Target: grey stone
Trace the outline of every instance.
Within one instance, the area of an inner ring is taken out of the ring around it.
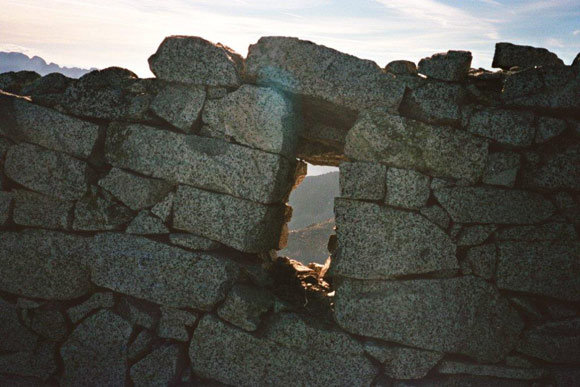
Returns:
[[[55,357],[56,348],[54,343],[42,342],[32,351],[21,351],[8,354],[0,355],[0,374],[10,374],[22,376],[38,378],[45,381],[57,372],[57,361]]]
[[[87,190],[86,174],[88,170],[87,164],[66,154],[45,149],[32,144],[22,143],[12,147],[8,150],[4,164],[4,170],[7,176],[16,182],[32,190],[65,200],[73,200],[81,198]]]
[[[52,231],[38,230],[28,230],[20,233],[10,232],[0,233],[0,286],[1,290],[26,297],[38,298],[52,300],[67,300],[76,298],[87,294],[90,288],[89,274],[81,264],[86,252],[87,238]]]
[[[3,352],[26,351],[31,351],[36,347],[37,341],[37,336],[24,326],[21,324],[17,307],[0,299],[0,336],[2,339],[0,342],[0,351]]]
[[[148,329],[142,329],[129,346],[128,351],[128,357],[130,361],[137,359],[142,357],[149,352],[155,337]]]
[[[539,117],[537,124],[537,131],[535,139],[535,143],[542,143],[547,141],[559,135],[566,130],[567,126],[566,121],[560,119],[549,117]]]
[[[46,383],[41,380],[37,378],[31,377],[24,377],[12,375],[10,376],[6,375],[2,375],[0,378],[0,385],[4,385],[12,387],[46,387]]]
[[[245,85],[221,99],[207,101],[203,111],[203,121],[210,127],[205,129],[211,137],[232,139],[237,143],[268,152],[285,155],[290,158],[295,157],[298,137],[301,127],[300,118],[294,105],[290,99],[274,89],[249,85]]]
[[[180,185],[177,190],[174,208],[173,227],[177,229],[187,231],[219,242],[244,252],[260,252],[278,248],[280,242],[285,210],[284,205],[266,205],[225,195],[205,191],[184,185]]]
[[[39,74],[33,71],[8,71],[0,73],[0,90],[10,93],[21,95],[27,95],[25,94],[21,94],[23,88],[40,78]],[[8,62],[12,61],[9,58],[7,61]],[[9,64],[8,67],[12,67]]]
[[[499,258],[496,276],[497,286],[501,289],[519,291],[549,296],[570,301],[580,301],[580,242],[576,241],[563,242],[508,242],[498,243]]]
[[[60,349],[60,353],[64,363],[64,371],[60,380],[61,386],[76,386],[86,384],[89,380],[92,385],[111,386],[124,386],[125,380],[127,357],[127,348],[131,332],[131,326],[120,317],[107,310],[103,310],[86,319],[75,329]]]
[[[225,97],[228,93],[228,89],[224,87],[218,87],[208,86],[206,89],[208,99],[217,99]]]
[[[148,59],[150,70],[160,79],[168,81],[199,85],[233,87],[238,87],[240,83],[240,73],[241,69],[239,55],[221,44],[214,44],[199,37],[185,36],[171,36],[164,39],[154,55]]]
[[[409,170],[394,168],[389,168],[386,177],[386,193],[385,202],[387,205],[409,209],[418,209],[426,205],[428,199],[430,194],[430,184],[429,177],[413,170]]]
[[[560,387],[569,386],[575,386],[580,385],[580,369],[577,367],[555,367],[550,369],[550,372],[553,376],[556,383],[556,386]],[[580,62],[577,56],[576,62]],[[575,66],[580,67],[580,63]]]
[[[412,118],[429,123],[436,124],[458,124],[462,119],[460,107],[464,98],[465,93],[461,85],[442,82],[425,82],[424,84],[406,93],[401,105],[400,110],[403,115]]]
[[[544,318],[542,313],[534,302],[534,300],[527,297],[510,297],[510,302],[527,318],[533,320],[540,320]]]
[[[335,305],[335,316],[339,325],[351,333],[435,351],[463,354],[483,362],[497,362],[506,356],[515,345],[523,324],[517,313],[492,285],[477,277],[467,276],[448,279],[397,281],[371,281],[345,280],[336,288]]]
[[[479,276],[487,280],[491,280],[495,272],[497,256],[495,244],[486,244],[484,245],[470,248],[467,252],[466,259],[470,266],[474,274]]]
[[[25,86],[22,90],[20,95],[30,96],[33,102],[45,106],[53,106],[58,104],[58,102],[62,100],[62,95],[74,80],[60,73],[55,72],[46,75]]]
[[[508,367],[523,368],[534,368],[534,363],[527,359],[522,356],[516,355],[510,355],[505,358],[505,363]]]
[[[497,228],[495,225],[474,225],[464,227],[457,239],[457,246],[465,246],[478,245],[486,241],[489,237]]]
[[[580,176],[580,145],[570,145],[565,149],[553,154],[546,155],[544,161],[541,166],[537,167],[527,166],[523,169],[523,183],[525,187],[552,190],[580,190],[580,179],[577,178]]]
[[[219,249],[222,245],[218,242],[196,235],[191,234],[179,233],[173,233],[169,235],[170,241],[172,244],[189,249],[194,250],[210,251]]]
[[[155,387],[172,385],[172,383],[177,376],[179,361],[180,346],[175,345],[168,345],[156,349],[144,358],[132,366],[130,372],[133,383],[137,386],[148,386]]]
[[[554,363],[570,363],[575,364],[580,363],[580,320],[579,318],[555,322],[549,322],[539,326],[534,327],[524,332],[523,336],[517,346],[517,350],[527,355]]]
[[[420,209],[420,213],[429,220],[433,223],[444,229],[446,229],[449,227],[450,221],[449,215],[438,205],[433,205],[428,207],[424,207]]]
[[[118,312],[123,318],[134,326],[138,326],[150,329],[152,329],[156,326],[157,315],[156,311],[141,302],[137,302],[136,300],[130,301],[128,297],[123,297],[118,305]]]
[[[98,235],[93,239],[89,250],[85,252],[90,265],[92,281],[99,286],[106,287],[118,292],[172,307],[191,307],[204,310],[212,309],[213,305],[224,298],[231,283],[238,273],[233,264],[221,258],[199,253],[194,253],[136,236],[107,233]],[[165,280],[160,283],[159,278]]]
[[[223,319],[247,331],[255,331],[260,324],[262,315],[272,308],[274,301],[273,296],[264,289],[260,289],[246,285],[239,284],[233,287],[229,293],[225,301],[218,309],[218,315]]]
[[[528,369],[482,364],[476,364],[458,361],[444,361],[437,367],[437,371],[442,374],[463,374],[483,376],[488,376],[500,378],[519,379],[528,380],[541,379],[547,375],[547,371],[544,369],[536,368]]]
[[[172,188],[170,183],[162,180],[143,177],[132,174],[117,168],[113,168],[104,178],[99,181],[99,186],[111,193],[115,197],[130,208],[134,210],[139,210],[153,206],[162,200],[169,192]]]
[[[84,318],[93,311],[98,309],[105,308],[110,308],[114,306],[114,300],[112,292],[100,292],[92,295],[89,299],[82,303],[78,305],[72,307],[67,310],[67,314],[74,325]]]
[[[345,147],[345,155],[352,159],[363,161],[379,162],[393,167],[414,169],[438,177],[464,178],[473,181],[477,180],[483,171],[487,155],[487,142],[463,131],[441,126],[433,126],[394,115],[380,109],[376,109],[359,114],[359,118],[347,135]]]
[[[471,52],[467,51],[457,51],[451,50],[447,52],[435,54],[430,57],[421,59],[418,64],[418,72],[432,78],[448,81],[462,81],[467,78],[467,74],[471,66],[472,56]]]
[[[175,192],[170,192],[164,199],[160,201],[151,208],[151,213],[158,217],[164,222],[168,221],[172,211],[174,196],[175,198]]]
[[[25,226],[39,227],[53,229],[59,229],[64,230],[68,229],[72,219],[72,214],[74,202],[61,200],[33,192],[24,190],[13,190],[12,195],[14,199],[13,219],[14,223]]]
[[[339,179],[341,197],[354,199],[371,200],[383,200],[385,195],[385,185],[387,169],[384,165],[372,163],[358,162],[344,162],[340,164],[340,174]]]
[[[545,306],[550,316],[555,320],[575,317],[579,314],[578,309],[572,304],[561,302],[556,302],[553,300],[548,301],[550,302],[545,302]]]
[[[150,108],[156,115],[168,122],[175,127],[187,133],[192,131],[196,122],[200,117],[201,111],[204,105],[206,93],[203,87],[190,87],[179,85],[168,84],[156,95],[151,104]]]
[[[35,311],[31,321],[31,329],[33,330],[41,336],[51,341],[59,342],[64,340],[68,333],[66,322],[64,316],[60,311],[54,310],[38,310]]]
[[[554,206],[541,195],[527,191],[519,190],[507,190],[489,187],[454,187],[434,190],[434,194],[438,201],[449,214],[454,221],[464,223],[524,224],[537,223],[549,218],[554,213]]]
[[[575,202],[573,198],[569,193],[563,192],[558,192],[552,196],[552,198],[560,212],[560,215],[564,216],[567,221],[574,224],[580,224],[580,197],[577,197],[577,199]]]
[[[0,226],[2,226],[10,219],[13,200],[12,194],[4,191],[0,191]]]
[[[526,112],[514,111],[496,108],[483,108],[485,109],[475,111],[470,115],[467,130],[472,133],[481,136],[489,138],[503,144],[521,147],[532,145],[535,136],[534,115],[532,112]]]
[[[541,66],[564,65],[563,61],[557,57],[557,55],[543,48],[538,48],[530,46],[518,45],[505,42],[501,42],[495,44],[495,50],[492,67],[507,70],[515,66],[519,67],[523,69],[528,67]]]
[[[335,209],[339,251],[333,262],[331,269],[334,274],[348,277],[366,279],[395,278],[412,274],[423,274],[437,272],[452,272],[459,268],[455,255],[455,245],[444,232],[420,215],[379,206],[375,204],[336,198]]]
[[[112,125],[107,129],[106,154],[107,161],[116,167],[130,169],[145,175],[182,183],[264,203],[280,202],[292,187],[294,170],[296,163],[280,156],[211,138],[174,133],[140,125]]]
[[[491,377],[468,375],[451,375],[449,376],[440,376],[428,378],[417,381],[398,381],[393,384],[392,387],[488,387],[492,386],[497,387],[529,387],[530,383],[527,381],[520,381],[516,380]]]
[[[80,200],[76,203],[74,211],[74,220],[72,226],[74,230],[90,231],[109,230],[119,230],[133,218],[133,213],[126,207],[114,201],[108,194],[101,192],[95,187],[91,186],[89,192]]]
[[[356,112],[375,106],[385,106],[393,109],[397,108],[403,96],[405,85],[391,74],[384,73],[375,62],[363,60],[311,42],[288,37],[263,37],[255,44],[250,46],[245,68],[246,76],[260,85],[267,85],[298,96],[302,99],[303,107],[307,114],[324,111],[324,117],[340,126],[348,128],[356,118]]]
[[[502,229],[497,232],[496,237],[497,240],[536,241],[567,240],[577,240],[578,236],[573,225],[565,223],[547,223],[542,225],[530,226],[518,226]]]
[[[365,345],[365,351],[374,358],[385,364],[385,368],[384,372],[386,376],[396,379],[419,379],[425,377],[430,370],[445,356],[442,353],[412,348],[388,346],[374,342],[367,342]]]
[[[396,60],[388,63],[385,68],[385,71],[388,72],[399,75],[417,75],[417,67],[415,63],[410,61],[404,60]]]
[[[24,298],[20,297],[19,297],[16,302],[16,306],[21,309],[35,309],[41,306],[42,304],[43,303],[39,302]]]
[[[153,215],[147,210],[142,210],[131,222],[127,227],[126,232],[130,234],[142,235],[165,234],[169,234],[169,230],[163,223],[160,219]]]
[[[489,155],[487,164],[482,179],[485,184],[513,187],[515,183],[517,174],[520,167],[520,158],[519,154],[511,152],[497,152]]]
[[[194,372],[201,377],[216,380],[224,384],[246,386],[287,385],[363,386],[370,385],[378,371],[369,360],[360,354],[350,352],[341,353],[343,346],[339,345],[331,352],[306,350],[258,337],[228,325],[209,315],[202,319],[194,333],[189,352]],[[324,361],[331,355],[333,362]],[[332,341],[326,345],[332,347]]]
[[[187,311],[161,306],[161,316],[158,329],[158,337],[172,339],[185,342],[189,340],[189,334],[186,327],[192,327],[198,319],[198,315]]]
[[[71,117],[50,109],[32,104],[23,99],[14,98],[12,102],[16,124],[13,128],[9,125],[1,126],[0,131],[5,135],[17,141],[29,142],[56,151],[64,152],[76,157],[87,159],[92,151],[98,138],[99,130],[98,125],[87,122]],[[0,103],[4,102],[3,98]]]

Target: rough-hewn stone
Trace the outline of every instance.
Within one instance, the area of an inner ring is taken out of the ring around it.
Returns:
[[[176,345],[167,345],[156,349],[144,358],[132,366],[130,371],[131,379],[136,386],[147,386],[154,387],[171,385],[174,380],[177,376],[179,360],[180,347]]]
[[[97,285],[164,305],[176,307],[190,307],[206,310],[225,297],[226,293],[237,272],[232,264],[220,258],[200,253],[194,253],[136,236],[107,233],[98,235],[93,239],[89,250],[85,252],[90,268],[92,281]],[[160,283],[159,278],[165,280]]]
[[[335,315],[340,326],[353,333],[431,350],[463,354],[481,361],[495,362],[501,360],[514,346],[523,325],[517,313],[497,291],[483,280],[476,277],[467,276],[453,279],[399,281],[370,281],[344,280],[336,290]]]
[[[518,379],[529,380],[540,379],[547,375],[546,369],[534,368],[529,369],[509,367],[493,365],[476,364],[458,361],[444,361],[437,367],[437,371],[442,374],[462,374],[497,377],[499,378]]]
[[[50,378],[57,370],[57,365],[55,355],[56,349],[54,343],[46,342],[41,342],[33,351],[22,351],[6,354],[0,356],[0,373],[39,378],[44,381]]]
[[[573,144],[568,147],[555,154],[546,155],[543,163],[539,166],[528,166],[523,169],[523,185],[530,188],[537,188],[549,190],[580,190],[580,179],[577,177],[580,176],[580,145]]]
[[[433,205],[428,207],[424,207],[420,209],[420,213],[429,220],[433,223],[439,226],[444,229],[448,229],[450,221],[449,215],[438,205]]]
[[[119,230],[133,218],[133,213],[126,207],[114,201],[110,195],[104,192],[100,192],[96,187],[91,186],[88,193],[76,203],[74,211],[74,220],[72,226],[74,230],[90,231],[111,230]]]
[[[51,229],[57,229],[66,230],[71,222],[74,202],[61,200],[33,192],[24,190],[13,190],[12,195],[14,199],[13,219],[14,223],[25,226],[39,227]]]
[[[341,197],[354,199],[369,200],[383,200],[385,195],[385,185],[387,169],[384,165],[374,163],[354,162],[344,162],[340,164],[340,174],[339,179],[340,191]]]
[[[75,386],[87,384],[115,386],[124,385],[125,379],[127,356],[127,348],[131,332],[131,326],[120,317],[107,310],[102,310],[83,321],[72,333],[60,349],[60,353],[64,363],[64,372],[60,381],[62,386]]]
[[[406,93],[400,108],[401,113],[405,116],[423,121],[428,123],[439,124],[456,124],[460,122],[462,117],[460,107],[464,98],[464,91],[461,85],[441,82],[426,82],[425,84]]]
[[[501,289],[519,291],[549,296],[570,301],[580,301],[580,242],[575,241],[549,242],[527,242],[506,242],[498,243],[498,266],[496,276],[497,286]]]
[[[189,333],[186,327],[192,327],[199,317],[196,314],[183,310],[163,306],[160,308],[161,312],[161,317],[159,321],[158,333],[158,337],[172,339],[185,342],[189,340]]]
[[[333,273],[343,276],[366,279],[394,278],[407,275],[437,272],[449,272],[459,268],[455,255],[455,246],[444,232],[420,215],[379,206],[373,203],[366,203],[343,199],[335,199],[335,209],[338,241],[339,245],[337,257],[333,258],[332,269]]]
[[[189,249],[194,250],[210,251],[215,250],[221,247],[223,245],[218,242],[197,235],[182,233],[172,233],[169,237],[172,244]]]
[[[508,145],[524,147],[532,144],[535,136],[534,115],[532,112],[523,112],[507,110],[496,108],[486,108],[484,109],[475,111],[469,116],[467,130],[472,133],[481,136],[486,137],[504,144]]]
[[[86,253],[86,238],[52,231],[36,230],[28,230],[20,233],[10,232],[0,232],[0,289],[7,292],[29,297],[53,300],[66,300],[76,298],[88,293],[90,286],[89,275],[81,263]]]
[[[151,208],[151,213],[158,217],[164,222],[168,221],[172,211],[173,206],[173,202],[175,194],[174,192],[170,192],[164,199],[160,201]]]
[[[122,297],[118,305],[117,311],[124,319],[134,326],[143,327],[148,329],[152,329],[156,326],[158,314],[150,305],[131,297]]]
[[[470,248],[467,252],[466,259],[470,266],[474,274],[479,276],[487,280],[491,280],[495,272],[496,266],[496,248],[495,244],[488,244]]]
[[[39,310],[35,311],[31,321],[30,328],[41,336],[51,341],[61,341],[65,339],[68,333],[68,331],[65,319],[62,313],[57,310]]]
[[[457,239],[457,246],[465,246],[478,245],[482,243],[489,238],[490,235],[498,228],[494,225],[474,225],[472,226],[468,226],[463,229],[459,235]]]
[[[181,184],[178,188],[175,201],[173,223],[174,228],[187,231],[222,243],[242,251],[251,252],[259,252],[278,248],[284,219],[285,209],[283,205],[266,205],[232,197],[232,196],[208,192]]]
[[[517,350],[527,355],[550,362],[557,363],[569,363],[576,364],[580,363],[580,319],[576,318],[557,322],[549,322],[526,331],[524,333],[521,340],[517,346]]]
[[[539,117],[537,123],[537,130],[535,140],[536,143],[542,143],[547,141],[559,135],[566,130],[567,126],[566,121],[560,119],[549,117]]]
[[[187,133],[192,131],[196,122],[199,118],[205,101],[206,93],[203,87],[190,87],[179,85],[168,84],[156,95],[151,104],[151,110],[158,116],[168,122],[175,127]]]
[[[100,292],[92,295],[89,299],[82,303],[68,309],[67,313],[71,321],[75,324],[81,320],[94,310],[104,308],[111,308],[114,304],[114,300],[112,292]]]
[[[7,176],[18,183],[32,190],[65,200],[71,200],[78,199],[83,196],[87,189],[86,175],[88,168],[87,164],[66,154],[45,149],[32,144],[22,143],[12,147],[8,150],[4,164],[4,170]]]
[[[513,187],[515,183],[516,177],[520,167],[520,158],[519,154],[512,152],[497,152],[489,155],[487,164],[482,179],[485,184]]]
[[[527,224],[540,222],[550,217],[554,211],[554,206],[539,194],[521,190],[510,190],[488,187],[453,187],[434,190],[434,194],[438,201],[456,222],[469,223]]]
[[[449,127],[427,125],[420,122],[390,114],[383,109],[375,109],[361,114],[352,129],[348,132],[345,147],[345,154],[355,160],[378,162],[394,167],[414,169],[440,177],[464,178],[473,181],[477,179],[483,171],[487,155],[487,142],[463,131],[453,129]]]
[[[2,339],[0,342],[0,351],[4,352],[27,351],[31,351],[36,347],[37,341],[37,336],[20,323],[19,317],[18,308],[14,305],[8,303],[1,299],[0,300],[0,336]]]
[[[0,191],[0,226],[2,226],[9,220],[11,213],[12,205],[13,201],[13,197],[11,193]]]
[[[230,144],[217,139],[174,133],[140,125],[112,125],[107,129],[106,158],[113,166],[130,169],[146,175],[182,183],[264,203],[271,203],[279,201],[287,194],[291,187],[295,163],[280,156],[234,144]]]
[[[410,61],[404,60],[396,60],[388,63],[385,67],[385,71],[388,72],[399,75],[417,75],[417,67],[415,63]]]
[[[418,209],[426,205],[428,199],[430,194],[430,181],[429,177],[413,170],[400,169],[396,168],[389,168],[386,177],[386,193],[385,202],[387,205],[409,209]]]
[[[572,224],[562,223],[547,223],[542,225],[532,226],[518,226],[506,228],[498,231],[496,235],[496,240],[536,241],[563,240],[577,240],[578,236]]]
[[[538,48],[530,46],[518,45],[505,42],[501,42],[495,44],[495,50],[492,67],[507,70],[516,66],[523,69],[528,67],[541,66],[564,65],[561,59],[558,58],[557,55],[543,48]]]
[[[138,235],[150,235],[169,234],[169,230],[163,223],[160,219],[153,215],[147,210],[142,210],[131,222],[126,229],[126,233]]]
[[[430,370],[444,357],[443,353],[411,348],[389,346],[370,341],[365,344],[365,351],[370,355],[385,365],[385,375],[395,379],[419,379],[425,377]]]
[[[119,200],[133,210],[138,210],[153,206],[162,200],[172,188],[168,182],[162,180],[143,177],[125,171],[114,167],[104,178],[99,181],[99,186],[108,191]]]
[[[240,144],[273,153],[284,155],[291,158],[295,157],[298,138],[301,127],[300,118],[292,101],[281,93],[271,88],[243,85],[237,90],[221,99],[207,101],[203,111],[203,122],[209,126],[203,131],[213,137],[230,138]]]
[[[149,65],[151,70],[157,78],[169,81],[198,85],[236,87],[240,85],[240,76],[239,55],[227,47],[212,43],[199,37],[185,36],[170,36],[163,40],[156,53],[149,58]]]
[[[145,355],[150,352],[151,346],[154,340],[155,340],[155,336],[147,329],[142,329],[135,338],[130,345],[128,349],[128,356],[129,360],[133,360],[141,358]]]
[[[461,81],[466,79],[469,68],[470,69],[472,58],[471,52],[467,51],[457,51],[451,50],[447,52],[435,54],[433,56],[421,59],[418,64],[418,72],[432,78],[448,81]]]
[[[219,317],[247,331],[255,331],[258,327],[261,321],[261,317],[273,306],[274,298],[267,292],[262,289],[255,288],[247,285],[236,285],[229,293],[225,301],[218,310]]]

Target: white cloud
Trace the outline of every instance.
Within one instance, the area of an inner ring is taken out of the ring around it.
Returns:
[[[580,29],[578,30],[574,30],[572,34],[575,36],[580,35]]]

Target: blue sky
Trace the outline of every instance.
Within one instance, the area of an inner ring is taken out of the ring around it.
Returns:
[[[271,35],[297,36],[375,61],[381,66],[394,59],[408,59],[417,62],[420,58],[449,49],[467,49],[474,53],[473,67],[490,68],[495,42],[502,41],[545,47],[556,53],[568,64],[580,50],[580,0],[552,0],[528,1],[478,0],[456,1],[432,0],[295,0],[286,2],[262,0],[202,0],[196,1],[174,0],[110,0],[90,1],[68,0],[0,0],[0,49],[36,54],[62,65],[100,68],[116,65],[129,68],[141,76],[151,76],[146,60],[155,50],[164,37],[173,34],[198,35],[215,42],[222,42],[246,56],[248,45],[254,43],[260,36]]]

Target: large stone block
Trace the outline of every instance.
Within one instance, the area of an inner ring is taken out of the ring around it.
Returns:
[[[45,228],[66,230],[71,222],[74,202],[61,200],[33,192],[24,190],[13,190],[12,193],[14,200],[13,219],[14,223],[25,226],[40,227]]]
[[[6,292],[28,297],[52,300],[67,300],[76,298],[87,294],[90,288],[89,273],[81,263],[86,253],[87,238],[50,231],[36,230],[30,230],[21,233],[5,232],[0,234],[0,289]]]
[[[433,54],[433,56],[421,59],[418,64],[418,72],[432,78],[447,81],[461,81],[467,79],[467,74],[471,66],[472,56],[471,52],[467,51],[457,51],[451,50],[444,53]]]
[[[203,120],[209,127],[204,128],[204,132],[213,137],[230,138],[236,142],[254,148],[277,154],[281,154],[291,158],[295,157],[298,138],[301,127],[301,118],[297,113],[296,108],[290,99],[274,89],[249,85],[243,85],[237,90],[221,99],[211,100],[206,103],[203,113]]]
[[[526,68],[537,66],[541,66],[564,65],[563,61],[557,57],[557,55],[543,48],[538,48],[530,46],[518,45],[505,42],[501,42],[495,44],[495,50],[492,67],[496,68],[500,68],[504,70],[508,70],[513,67]]]
[[[489,284],[482,279],[467,276],[451,279],[398,281],[373,281],[343,280],[336,290],[335,313],[338,324],[351,333],[367,336],[411,346],[449,353],[463,354],[483,362],[498,362],[512,350],[524,325],[517,313],[501,295]]]
[[[386,177],[386,193],[385,202],[387,205],[409,209],[418,209],[426,205],[430,194],[430,178],[416,171],[396,168],[389,168]]]
[[[565,363],[580,364],[580,319],[576,318],[562,321],[546,323],[532,328],[524,332],[520,341],[517,346],[517,350],[527,355],[541,359],[549,362],[558,363]]]
[[[38,341],[38,337],[23,325],[19,318],[19,311],[17,307],[0,299],[0,337],[2,337],[2,341],[0,343],[0,350],[3,352],[32,351],[36,346]]]
[[[345,154],[352,159],[365,161],[378,162],[391,166],[401,168],[413,169],[440,177],[464,178],[473,181],[477,180],[482,173],[486,163],[488,142],[463,131],[443,126],[433,126],[412,120],[393,115],[382,109],[375,109],[361,113],[357,121],[347,135],[345,149]]]
[[[230,326],[208,314],[200,323],[194,332],[189,352],[194,372],[201,377],[216,380],[229,385],[252,386],[287,385],[364,386],[370,385],[378,371],[367,358],[361,354],[353,352],[340,352],[344,347],[339,345],[333,346],[332,341],[328,342],[324,351],[293,347],[273,340],[268,337],[260,338]],[[328,361],[331,356],[332,361]]]
[[[529,242],[504,242],[498,244],[498,266],[496,276],[497,286],[502,289],[525,292],[553,297],[571,301],[580,301],[580,242],[576,241],[563,242]]]
[[[152,72],[160,79],[168,81],[199,85],[233,87],[238,87],[240,83],[240,75],[243,59],[229,48],[220,44],[214,44],[199,37],[187,36],[170,36],[163,40],[156,53],[149,58],[149,65]]]
[[[177,191],[174,207],[173,227],[182,230],[217,241],[241,251],[250,252],[261,252],[278,248],[285,219],[285,213],[286,209],[284,205],[266,205],[225,195],[205,191],[180,184]]]
[[[472,113],[468,120],[467,130],[472,133],[481,136],[489,138],[503,144],[523,147],[531,145],[534,139],[536,129],[534,125],[534,114],[531,112],[523,112],[492,108],[487,108],[483,110],[477,110]]]
[[[246,64],[246,75],[261,85],[268,85],[296,95],[301,98],[306,113],[321,114],[341,126],[350,127],[358,111],[377,106],[386,106],[396,110],[401,100],[405,89],[404,83],[398,80],[392,74],[384,73],[376,63],[345,54],[330,48],[294,38],[284,37],[263,37],[255,44],[250,46]]]
[[[460,106],[463,101],[465,93],[461,85],[442,82],[428,82],[406,93],[400,109],[402,115],[433,124],[458,124],[461,120],[461,111]]]
[[[86,231],[105,231],[121,229],[126,224],[133,218],[133,214],[128,208],[117,202],[110,195],[105,192],[99,192],[96,187],[90,187],[90,191],[76,203],[74,211],[74,220],[72,226],[73,230]]]
[[[136,171],[145,175],[182,183],[264,203],[280,202],[292,187],[294,171],[296,163],[280,156],[211,138],[175,133],[141,125],[116,125],[109,126],[107,131],[106,150],[106,159],[114,166]]]
[[[455,254],[455,245],[444,232],[419,214],[382,207],[376,204],[342,199],[336,199],[335,204],[338,244],[338,252],[332,263],[331,270],[336,275],[364,279],[376,279],[395,278],[407,275],[440,272],[451,272],[459,268]]]
[[[12,194],[8,192],[0,191],[0,226],[2,226],[8,221],[10,217],[13,200]]]
[[[354,199],[369,200],[383,200],[385,195],[385,185],[387,169],[384,165],[374,163],[356,162],[344,162],[340,164],[340,174],[339,178],[340,192],[341,197]]]
[[[554,210],[552,203],[540,195],[532,192],[520,190],[510,190],[488,187],[448,187],[434,190],[434,194],[437,199],[450,215],[454,221],[464,223],[488,223],[511,224],[526,224],[537,223],[547,219],[553,214]]]
[[[541,165],[527,165],[523,170],[522,178],[524,187],[547,190],[580,190],[580,145],[572,145],[560,150],[559,152],[545,155]]]
[[[160,347],[156,349],[144,358],[132,366],[130,372],[132,380],[136,386],[151,387],[172,385],[176,378],[178,373],[180,347],[174,344]]]
[[[13,146],[7,151],[4,169],[7,176],[16,182],[32,190],[65,200],[72,200],[79,199],[87,190],[87,172],[89,168],[86,163],[62,153],[49,150],[30,144],[23,143]]]
[[[237,270],[231,262],[211,255],[190,252],[141,237],[120,234],[106,233],[98,235],[91,240],[90,246],[85,253],[93,282],[99,286],[160,304],[178,308],[185,307],[207,310],[224,298],[229,287],[237,274]]]
[[[373,341],[368,341],[365,345],[365,351],[370,355],[385,365],[385,375],[395,379],[420,379],[426,376],[429,371],[443,358],[444,354],[439,352],[430,351],[413,348],[383,345]]]
[[[191,87],[180,85],[168,84],[158,93],[152,101],[150,108],[157,116],[163,119],[175,127],[187,133],[192,131],[196,122],[200,117],[203,106],[205,101],[206,93],[203,87]]]

